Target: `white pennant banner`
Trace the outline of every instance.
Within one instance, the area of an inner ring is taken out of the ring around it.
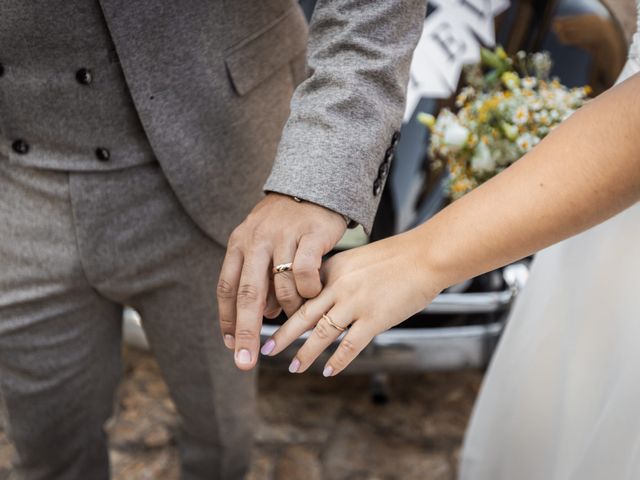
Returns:
[[[425,20],[422,34],[414,53],[411,68],[411,72],[407,95],[407,103],[405,113],[405,121],[409,120],[417,104],[422,97],[447,98],[455,91],[463,65],[479,61],[481,45],[493,47],[495,43],[494,17],[509,7],[509,0],[431,0],[431,5],[437,7]]]

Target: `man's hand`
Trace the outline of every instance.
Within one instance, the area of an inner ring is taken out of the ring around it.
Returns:
[[[262,317],[275,318],[283,308],[287,316],[297,311],[305,299],[317,296],[322,289],[320,270],[323,255],[329,252],[346,231],[346,223],[342,215],[315,204],[295,201],[292,197],[271,193],[258,203],[242,224],[235,229],[230,238],[217,289],[220,322],[225,345],[235,351],[236,366],[245,371],[255,367],[258,355]],[[293,262],[293,270],[273,275],[271,271],[273,266]]]

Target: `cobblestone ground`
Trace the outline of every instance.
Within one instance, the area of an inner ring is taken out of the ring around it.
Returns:
[[[455,476],[455,466],[464,429],[481,380],[481,373],[473,371],[391,377],[390,401],[382,406],[371,401],[368,376],[345,376],[327,380],[317,375],[293,375],[264,369],[260,376],[259,422],[250,480],[392,480],[452,480]],[[174,436],[176,429],[175,409],[153,359],[147,353],[131,350],[125,353],[127,371],[119,393],[117,412],[108,427],[111,438],[111,455],[115,480],[178,480],[178,463]],[[0,480],[13,478],[8,464],[13,450],[0,430]]]

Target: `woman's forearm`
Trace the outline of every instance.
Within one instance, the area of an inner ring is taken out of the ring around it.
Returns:
[[[494,178],[445,209],[432,219],[408,235],[418,235],[423,248],[422,261],[426,271],[436,275],[444,287],[493,269],[523,257],[599,223],[636,202],[640,197],[640,75],[635,75],[583,107],[555,130],[521,160]]]

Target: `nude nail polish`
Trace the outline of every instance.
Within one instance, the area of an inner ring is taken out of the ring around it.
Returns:
[[[300,361],[296,358],[294,358],[289,367],[289,372],[292,373],[296,373],[300,367]]]
[[[233,349],[235,346],[235,339],[233,335],[229,334],[225,334],[223,339],[225,344],[227,347],[228,348]]]
[[[270,355],[273,351],[276,345],[274,340],[273,339],[269,339],[265,343],[261,349],[261,353],[264,355]]]
[[[323,376],[326,377],[331,377],[333,373],[333,367],[332,367],[329,365],[328,365],[324,368],[323,372]]]

